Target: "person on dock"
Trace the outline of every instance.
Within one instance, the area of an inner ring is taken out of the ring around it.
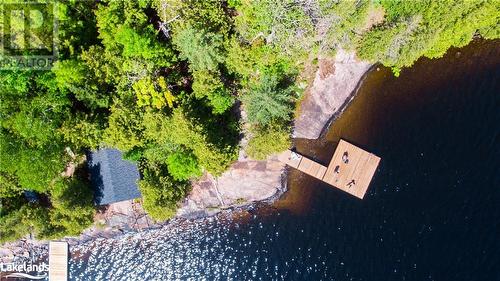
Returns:
[[[348,153],[346,150],[343,154],[342,159],[342,160],[346,165],[349,161],[348,157]]]
[[[341,166],[337,165],[334,170],[334,173],[339,174],[340,172],[340,167]]]
[[[337,175],[341,174],[340,173],[340,167],[341,166],[337,165],[334,170],[334,173]],[[339,178],[338,175],[335,179],[335,183],[338,182]]]
[[[355,186],[355,180],[353,179],[348,183],[347,184],[348,188],[351,188],[354,184]]]

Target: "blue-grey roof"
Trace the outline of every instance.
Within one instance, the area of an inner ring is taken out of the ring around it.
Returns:
[[[122,158],[122,153],[116,149],[102,149],[97,151],[91,152],[88,156],[88,164],[91,176],[91,181],[95,191],[95,200],[98,205],[103,205],[137,198],[141,197],[136,181],[140,178],[139,172],[135,164]]]

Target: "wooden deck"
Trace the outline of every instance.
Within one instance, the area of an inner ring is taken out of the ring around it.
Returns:
[[[322,180],[328,168],[304,156],[294,152],[288,150],[280,155],[278,155],[278,159],[282,162],[305,173],[318,179]]]
[[[68,242],[49,242],[49,281],[68,281]]]
[[[363,198],[374,175],[380,161],[379,157],[347,142],[341,139],[330,162],[328,168],[302,155],[291,151],[287,151],[279,155],[278,159],[282,162],[305,173],[323,181],[361,199]]]

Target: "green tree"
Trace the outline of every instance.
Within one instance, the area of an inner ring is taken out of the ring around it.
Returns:
[[[150,77],[145,77],[134,83],[133,88],[136,94],[138,106],[152,106],[157,109],[161,109],[166,106],[172,109],[175,98],[171,92],[168,88],[167,84],[164,77],[159,77],[155,85]]]
[[[194,121],[189,119],[181,109],[174,109],[172,115],[167,117],[160,113],[155,113],[149,112],[144,115],[144,124],[145,126],[144,135],[146,139],[153,141],[160,145],[164,145],[173,144],[178,146],[182,146],[192,151],[197,160],[200,167],[213,174],[218,175],[225,171],[230,164],[237,158],[237,147],[226,144],[216,144],[210,141],[207,131],[211,131]],[[229,137],[218,133],[218,142],[224,137]],[[223,127],[222,132],[228,133]],[[218,123],[217,126],[222,127]]]
[[[99,33],[99,37],[102,41],[103,45],[112,52],[119,52],[120,48],[122,47],[115,37],[117,30],[123,26],[141,29],[148,25],[148,19],[143,10],[147,5],[144,5],[143,1],[121,1],[108,0],[100,2],[95,12],[97,21],[97,25]]]
[[[112,96],[107,92],[109,88],[106,84],[100,84],[97,78],[92,76],[92,72],[86,64],[79,60],[63,60],[55,63],[52,70],[56,76],[55,79],[59,88],[62,92],[66,91],[75,95],[77,99],[83,102],[90,108],[94,109],[101,108],[105,108],[109,106]]]
[[[361,58],[373,61],[379,61],[388,66],[392,67],[397,75],[401,68],[411,66],[418,58],[423,56],[431,58],[441,57],[451,47],[462,47],[469,43],[478,31],[486,31],[488,35],[495,34],[494,30],[498,30],[498,19],[500,15],[498,7],[498,1],[494,0],[470,1],[456,1],[452,0],[436,1],[388,1],[380,1],[386,12],[386,20],[383,24],[372,29],[363,36],[358,48],[358,52]]]
[[[314,19],[307,15],[314,12],[315,1],[310,1],[310,7],[306,1],[278,0],[242,0],[236,7],[240,15],[235,19],[236,28],[244,39],[251,44],[259,40],[264,40],[269,45],[288,56],[298,57],[302,57],[310,51],[315,44],[315,38]]]
[[[65,120],[59,130],[64,140],[73,148],[77,151],[87,149],[97,149],[100,145],[102,141],[104,132],[104,121],[101,115],[96,115],[94,116],[80,113]]]
[[[231,94],[230,90],[222,83],[221,78],[221,74],[218,72],[212,72],[204,70],[194,71],[193,75],[194,81],[192,86],[193,92],[196,98],[201,99],[206,98],[214,114],[221,114],[227,111],[235,102],[235,98]]]
[[[142,29],[140,34],[130,27],[123,25],[117,28],[114,38],[118,44],[122,46],[122,55],[126,57],[139,57],[148,60],[157,60],[158,65],[169,66],[172,61],[173,55],[171,49],[163,47],[155,38],[152,26],[148,26]]]
[[[58,231],[52,234],[46,233],[50,237],[60,237],[68,235],[77,235],[92,224],[94,212],[93,200],[93,194],[88,185],[88,184],[76,178],[61,178],[55,182],[53,189],[52,187],[51,198],[52,208],[49,213],[51,226]]]
[[[4,243],[10,241],[16,240],[22,238],[33,230],[32,223],[27,218],[27,214],[29,211],[29,205],[25,205],[19,209],[12,211],[8,213],[3,212],[0,218],[0,243]]]
[[[249,122],[255,124],[262,126],[267,126],[273,124],[282,124],[290,120],[292,116],[294,98],[294,92],[292,88],[287,85],[286,77],[281,77],[276,73],[265,73],[261,78],[258,84],[253,86],[243,97],[244,106],[247,113]]]
[[[18,197],[22,194],[23,190],[21,186],[19,186],[17,178],[13,175],[5,172],[4,171],[0,171],[0,198],[5,198]]]
[[[143,199],[143,206],[144,208],[152,218],[158,221],[164,221],[174,216],[177,210],[178,203],[187,193],[189,189],[189,183],[176,181],[166,173],[164,166],[152,163],[148,163],[142,167],[143,177],[139,182],[139,187],[141,191]]]
[[[105,131],[103,142],[113,147],[115,147],[123,151],[127,151],[137,146],[144,146],[144,141],[142,137],[142,132],[144,125],[142,122],[142,117],[143,113],[139,110],[133,107],[129,107],[125,102],[116,102],[111,108],[111,113],[108,122],[108,126]]]
[[[0,77],[0,94],[1,98],[0,107],[0,126],[12,133],[23,139],[28,143],[35,146],[42,146],[52,142],[59,137],[55,131],[69,112],[70,99],[59,92],[53,78],[53,74],[49,72],[41,73],[34,71],[6,71]]]
[[[224,39],[222,35],[215,33],[208,32],[203,30],[198,30],[192,27],[186,27],[176,32],[173,41],[176,47],[180,52],[180,57],[189,61],[191,70],[207,70],[214,71],[218,69],[218,65],[224,61]]]
[[[198,30],[205,30],[208,32],[220,34],[225,37],[228,37],[232,26],[232,19],[224,1],[214,0],[207,0],[203,1],[193,0],[156,0],[155,3],[158,13],[163,22],[170,22],[174,29],[190,26]]]
[[[191,178],[201,176],[201,171],[198,165],[196,157],[192,153],[182,152],[176,152],[169,155],[166,162],[167,164],[169,174],[176,180],[179,181],[187,180]]]
[[[5,131],[0,131],[0,170],[7,174],[11,180],[16,180],[16,184],[26,190],[33,190],[41,192],[46,192],[51,182],[57,175],[63,171],[67,159],[62,147],[58,144],[52,144],[41,147],[35,147],[31,146],[21,139]]]

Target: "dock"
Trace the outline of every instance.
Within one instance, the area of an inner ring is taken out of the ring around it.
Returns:
[[[49,244],[49,281],[68,281],[68,242],[59,242],[51,241]]]
[[[364,196],[380,162],[380,157],[366,151],[346,141],[341,139],[329,164],[327,167],[302,155],[290,150],[278,155],[278,159],[282,162],[309,175],[359,198],[363,199]]]

